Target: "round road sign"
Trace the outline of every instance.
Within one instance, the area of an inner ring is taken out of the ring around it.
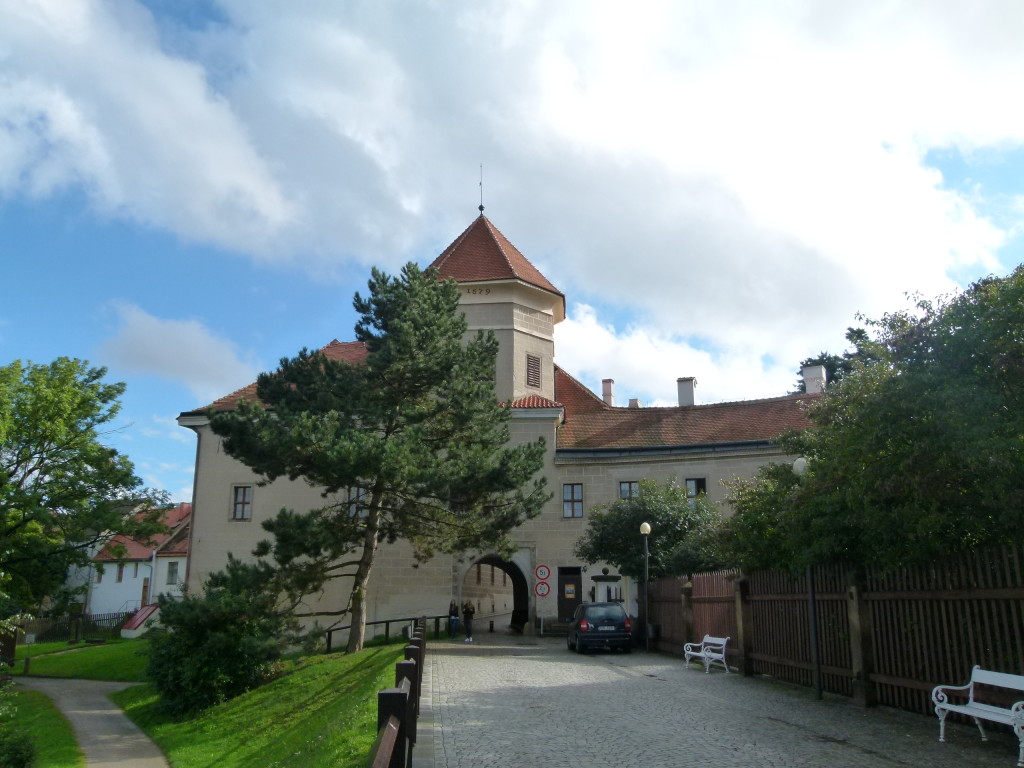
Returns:
[[[550,592],[550,585],[545,581],[540,581],[535,584],[534,588],[535,594],[539,597],[546,597]]]
[[[535,570],[535,574],[536,578],[540,581],[546,581],[549,577],[551,573],[550,568],[546,565],[541,564],[537,566]]]

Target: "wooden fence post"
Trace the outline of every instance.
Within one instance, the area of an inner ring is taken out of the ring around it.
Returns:
[[[749,676],[753,674],[753,660],[752,656],[754,635],[753,621],[750,594],[750,585],[748,576],[740,572],[734,580],[735,613],[738,638],[737,643],[740,659],[739,668],[744,676]]]
[[[694,626],[692,600],[693,586],[692,578],[688,578],[680,589],[681,609],[681,625],[682,639],[683,643],[690,642],[697,640],[694,636]]]
[[[848,577],[848,614],[852,676],[852,690],[853,698],[864,707],[876,705],[876,694],[875,687],[870,678],[874,670],[871,615],[863,595],[863,581],[852,571]]]
[[[405,768],[407,751],[408,716],[410,694],[407,685],[402,688],[395,688],[385,689],[378,692],[378,715],[377,722],[378,732],[387,725],[390,718],[394,717],[399,723],[397,740],[387,768]]]
[[[420,684],[416,660],[408,659],[401,662],[397,662],[395,668],[396,674],[395,687],[401,687],[403,680],[408,680],[410,688],[409,701],[410,705],[408,709],[409,717],[406,721],[406,736],[411,746],[416,743],[417,723],[419,712],[419,706]]]

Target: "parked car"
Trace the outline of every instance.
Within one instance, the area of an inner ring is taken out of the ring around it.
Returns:
[[[567,648],[582,654],[588,650],[598,648],[613,649],[618,648],[629,654],[632,646],[631,621],[620,602],[604,602],[602,603],[583,603],[578,606],[574,614],[567,639]]]

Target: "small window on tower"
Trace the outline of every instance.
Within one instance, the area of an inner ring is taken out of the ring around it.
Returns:
[[[527,354],[526,361],[526,383],[529,388],[541,388],[541,361],[539,357],[533,355]]]

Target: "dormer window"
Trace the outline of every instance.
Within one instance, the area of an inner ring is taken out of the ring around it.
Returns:
[[[527,353],[526,358],[526,386],[539,389],[541,386],[541,358]]]

